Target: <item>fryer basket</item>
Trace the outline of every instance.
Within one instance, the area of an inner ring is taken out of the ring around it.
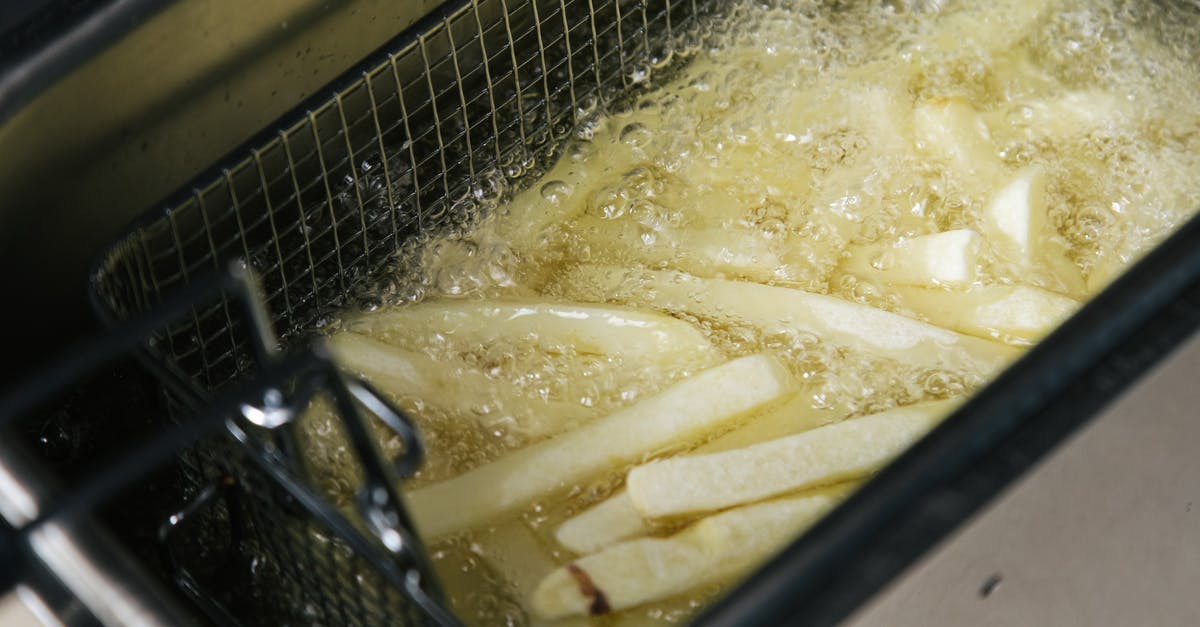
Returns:
[[[459,0],[444,5],[147,215],[102,255],[92,277],[94,303],[110,322],[136,318],[173,290],[234,259],[245,259],[261,278],[268,308],[284,342],[296,343],[333,313],[384,287],[399,255],[424,235],[466,228],[488,201],[530,181],[552,162],[576,126],[595,114],[598,104],[629,98],[643,88],[646,69],[668,73],[731,3],[718,0]],[[708,625],[834,623],[1091,416],[1200,324],[1200,222],[1193,220],[793,545],[698,620]],[[278,587],[251,600],[264,608],[248,620],[265,623],[420,624],[430,621],[383,574],[258,478],[262,473],[219,443],[180,456],[195,495],[230,474],[238,483],[198,526],[243,524],[251,548],[266,557],[259,587]],[[227,301],[195,307],[189,320],[162,330],[155,346],[190,382],[196,394],[167,396],[180,418],[254,368],[249,330]],[[193,593],[200,604],[216,602],[212,590],[201,588]]]
[[[165,294],[237,259],[244,260],[259,276],[266,307],[283,343],[296,342],[338,310],[384,288],[401,252],[424,235],[468,227],[486,205],[549,166],[579,123],[646,87],[648,74],[667,72],[685,56],[684,43],[697,42],[722,3],[709,0],[473,0],[447,3],[288,116],[137,223],[101,257],[92,276],[93,302],[110,324],[134,318],[162,300]],[[249,620],[343,625],[426,624],[430,619],[378,571],[304,512],[289,506],[226,441],[191,449],[179,456],[193,495],[210,495],[210,487],[233,477],[235,486],[196,525],[198,535],[228,534],[234,524],[263,564],[253,604],[266,605]],[[153,348],[190,382],[190,394],[167,394],[171,414],[182,418],[204,406],[207,398],[253,370],[252,331],[226,300],[194,306],[190,318],[160,330]],[[202,608],[218,605],[213,591],[191,583],[184,588]],[[209,615],[231,621],[229,611],[208,611]]]

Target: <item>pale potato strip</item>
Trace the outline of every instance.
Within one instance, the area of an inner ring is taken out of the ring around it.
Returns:
[[[841,497],[840,493],[787,498],[735,509],[706,518],[667,538],[642,538],[620,543],[579,559],[550,573],[538,586],[532,598],[532,608],[539,617],[549,619],[576,615],[601,614],[667,598],[700,586],[725,581],[747,571],[781,548],[831,509]]]
[[[768,334],[795,332],[810,333],[829,343],[923,367],[945,369],[965,369],[989,374],[1013,360],[1019,352],[1003,344],[964,335],[903,316],[831,296],[746,282],[699,278],[672,271],[633,270],[599,265],[580,265],[566,272],[560,283],[561,288],[575,298],[639,303],[671,312],[685,313],[722,322],[753,326]]]
[[[903,285],[962,287],[968,286],[976,280],[979,255],[983,242],[979,234],[967,229],[959,229],[910,238],[887,244],[852,246],[841,265],[844,270],[873,277],[886,282]]]
[[[761,281],[789,280],[794,273],[771,247],[771,242],[764,235],[743,227],[719,228],[681,228],[655,232],[627,219],[606,220],[584,215],[578,219],[572,231],[582,234],[589,246],[592,260],[619,264],[631,261],[648,266],[677,269],[699,276],[726,276]]]
[[[399,348],[357,333],[341,332],[327,338],[327,344],[340,365],[347,370],[363,376],[383,390],[401,398],[414,398],[462,416],[474,416],[484,423],[488,417],[501,414],[516,420],[522,433],[530,437],[539,437],[569,429],[598,416],[597,410],[574,403],[525,397],[512,393],[511,386],[495,384],[482,374],[455,360],[435,360],[423,354]],[[502,409],[480,414],[480,408],[498,406]]]
[[[619,541],[645,535],[653,528],[634,506],[626,490],[621,489],[616,494],[567,520],[556,531],[555,537],[561,545],[576,553],[590,553]],[[819,409],[812,406],[812,398],[801,392],[781,406],[768,410],[739,427],[698,447],[694,453],[708,453],[734,449],[797,433],[839,420],[845,415],[844,410],[834,407]]]
[[[721,509],[801,489],[863,476],[876,470],[913,444],[947,414],[957,401],[940,401],[905,407],[843,421],[794,435],[740,449],[716,453],[676,457],[652,462],[632,469],[627,476],[627,489],[634,506],[647,518],[653,519],[682,516]]]
[[[974,287],[966,291],[950,291],[898,286],[891,289],[901,298],[902,305],[918,313],[934,324],[981,337],[998,339],[1016,345],[1029,345],[1049,332],[1079,308],[1080,303],[1074,299],[1039,288],[1022,285],[990,285]]]
[[[593,552],[619,541],[648,534],[653,529],[633,504],[626,490],[621,489],[614,495],[562,523],[555,532],[555,539],[564,547],[576,553],[584,554]]]
[[[618,356],[641,363],[669,363],[677,365],[706,365],[720,360],[717,352],[699,330],[684,322],[658,313],[637,311],[615,306],[564,303],[545,300],[471,301],[441,301],[387,309],[350,320],[345,324],[348,330],[369,334],[388,343],[404,343],[406,339],[437,337],[464,347],[485,346],[502,339],[528,341],[551,353],[570,349],[580,354]]]
[[[449,480],[410,492],[407,497],[420,531],[429,539],[470,528],[541,497],[603,472],[615,470],[653,454],[683,446],[794,389],[795,382],[775,358],[759,355],[738,359],[701,372],[648,399],[559,436],[525,448]]]

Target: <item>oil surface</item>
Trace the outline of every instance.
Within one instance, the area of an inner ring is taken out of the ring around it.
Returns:
[[[481,221],[471,228],[420,244],[387,301],[389,306],[462,299],[579,298],[568,272],[582,262],[683,271],[700,276],[743,280],[825,294],[922,319],[875,277],[843,268],[851,249],[958,229],[988,232],[984,211],[1001,186],[1032,166],[1046,175],[1046,220],[1033,264],[996,245],[984,247],[975,270],[976,285],[1025,285],[1084,301],[1200,208],[1200,82],[1188,33],[1169,4],[1156,8],[1133,2],[998,2],[739,3],[690,51],[687,69],[624,108],[587,104],[586,117],[557,164],[529,189],[511,197],[492,179],[481,185]],[[579,405],[601,416],[650,396],[696,371],[697,364],[640,363],[617,356],[587,355],[511,337],[466,346],[443,334],[413,334],[398,330],[384,341],[478,373],[513,396]],[[555,544],[555,526],[619,488],[621,474],[616,472],[575,487],[491,527],[439,543],[433,556],[463,617],[480,625],[526,624],[530,579],[575,557]],[[726,358],[765,352],[776,353],[801,382],[814,407],[838,406],[849,416],[970,393],[996,373],[982,368],[928,368],[850,350],[808,333],[767,334],[719,319],[680,316],[700,329]],[[456,416],[419,398],[400,397],[427,435],[430,463],[414,483],[415,487],[453,476],[536,440],[521,428],[523,418],[500,402]],[[603,624],[676,623],[690,616],[721,589],[703,591],[596,620]],[[920,126],[920,107],[953,107],[970,115],[968,148],[949,146]],[[320,464],[339,469],[339,457],[316,432],[310,444]],[[880,270],[895,262],[884,255],[870,262]]]

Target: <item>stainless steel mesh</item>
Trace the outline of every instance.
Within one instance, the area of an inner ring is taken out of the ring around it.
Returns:
[[[234,259],[245,259],[261,278],[268,308],[284,341],[297,337],[361,293],[377,290],[404,244],[419,235],[463,225],[472,218],[469,192],[499,177],[518,183],[548,165],[592,103],[626,99],[642,86],[638,75],[672,57],[683,42],[696,42],[708,17],[721,8],[717,0],[476,0],[445,5],[375,57],[336,82],[326,98],[296,112],[275,130],[266,133],[140,222],[102,257],[93,278],[95,298],[105,315],[119,319],[132,317],[160,300],[166,292]],[[281,593],[261,598],[300,610],[295,619],[330,624],[416,623],[421,618],[408,610],[401,595],[338,543],[314,541],[312,521],[289,513],[266,491],[249,489],[246,496],[249,523],[281,586]],[[189,320],[162,331],[156,347],[201,388],[212,391],[232,381],[252,364],[244,323],[227,301],[194,308]],[[231,471],[253,486],[253,473],[237,467],[237,458],[202,450],[182,460],[198,483]]]

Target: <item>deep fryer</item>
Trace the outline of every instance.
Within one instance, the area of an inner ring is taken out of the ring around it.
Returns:
[[[169,477],[155,479],[176,503],[175,519],[148,521],[166,557],[152,565],[131,565],[146,581],[137,594],[161,594],[174,612],[214,622],[360,624],[437,624],[443,603],[393,493],[347,513],[331,506],[306,480],[285,422],[271,422],[272,411],[285,414],[309,395],[322,393],[345,399],[340,412],[350,441],[360,432],[362,408],[385,417],[390,410],[369,389],[332,375],[320,349],[306,350],[308,332],[340,308],[356,304],[385,285],[398,255],[422,234],[467,228],[482,205],[549,165],[576,128],[603,107],[618,107],[680,64],[708,28],[719,28],[726,3],[714,1],[478,0],[445,3],[141,217],[102,253],[90,277],[94,304],[105,324],[134,338],[105,352],[129,356],[128,368],[167,383],[145,411],[193,437],[177,442]],[[1189,224],[781,556],[698,620],[703,624],[774,624],[787,618],[825,624],[842,616],[1079,424],[1196,325],[1193,300],[1200,269],[1196,224]],[[363,445],[363,481],[392,487],[397,471]],[[256,568],[233,589],[213,561]],[[196,423],[225,425],[217,436],[188,430]],[[274,333],[291,352],[276,357]],[[407,429],[401,416],[392,416],[394,429]]]

